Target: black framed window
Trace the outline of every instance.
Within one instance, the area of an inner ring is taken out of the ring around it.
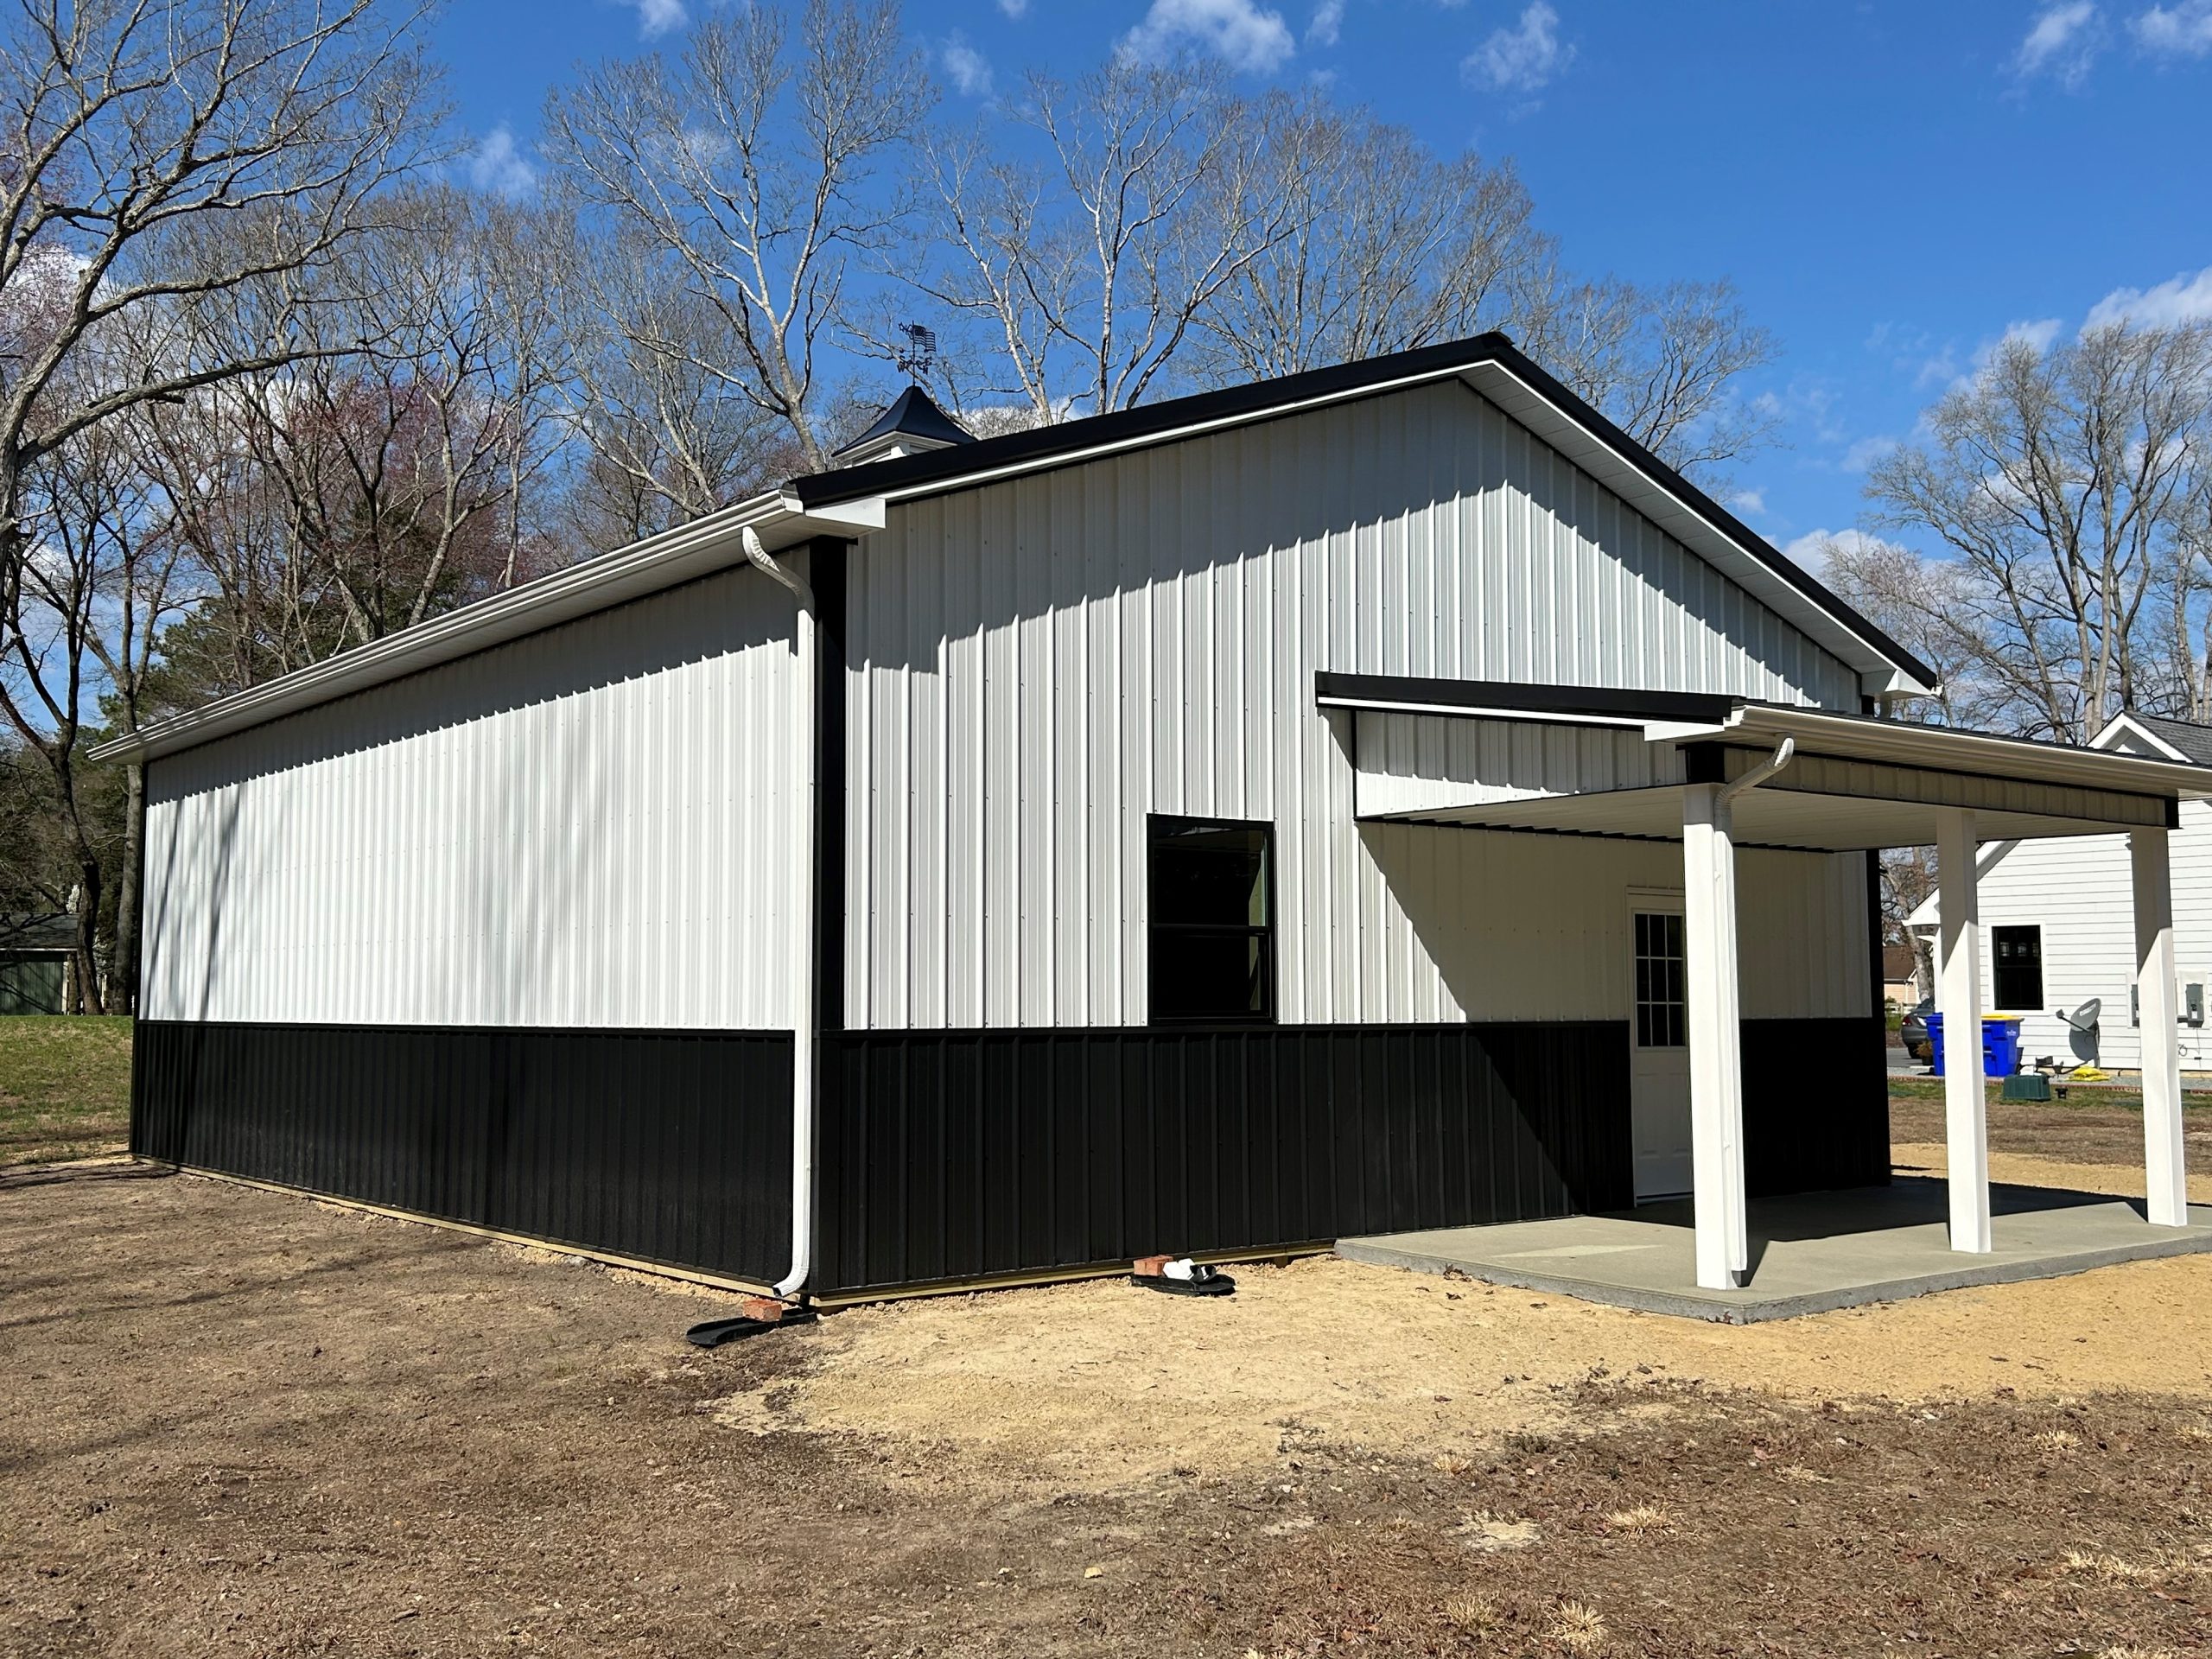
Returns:
[[[2040,925],[2014,925],[1993,927],[1993,1005],[1999,1010],[2040,1010],[2043,1001],[2042,944]]]
[[[1678,1048],[1686,1045],[1686,955],[1683,917],[1678,913],[1637,912],[1634,916],[1637,1046],[1642,1048]]]
[[[1264,823],[1208,820],[1154,815],[1148,819],[1150,1014],[1154,1023],[1268,1023],[1275,1014],[1273,912],[1272,826]]]

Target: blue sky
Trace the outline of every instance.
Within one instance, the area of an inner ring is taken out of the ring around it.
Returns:
[[[1781,358],[1749,390],[1776,402],[1786,443],[1735,470],[1736,505],[1781,544],[1858,520],[1866,459],[1911,430],[1921,409],[2010,328],[2054,335],[2122,303],[2145,315],[2212,315],[2212,0],[2057,0],[2057,3],[1609,3],[1574,0],[907,0],[907,28],[934,59],[950,113],[1009,86],[1032,65],[1077,73],[1128,38],[1218,52],[1252,88],[1325,77],[1343,101],[1369,104],[1439,149],[1513,157],[1573,266],[1646,283],[1726,276],[1781,345]],[[525,187],[543,95],[582,61],[677,45],[691,15],[720,0],[457,0],[439,29],[461,118],[480,143],[474,174],[489,186]]]

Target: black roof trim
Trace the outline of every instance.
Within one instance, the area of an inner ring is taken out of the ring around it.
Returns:
[[[1264,413],[1277,407],[1349,392],[1424,373],[1440,373],[1489,359],[1513,348],[1506,336],[1495,332],[1459,340],[1186,396],[978,441],[954,451],[935,451],[795,478],[785,489],[808,506],[957,479],[966,474],[1051,459],[1095,447],[1135,442],[1190,425]]]
[[[950,446],[972,445],[977,442],[974,435],[956,423],[918,385],[911,385],[861,434],[836,452],[841,454],[887,435],[900,434],[926,439]]]
[[[1940,676],[1721,505],[1521,353],[1506,334],[1494,331],[1472,337],[1173,399],[913,455],[795,478],[785,488],[806,506],[958,480],[967,475],[1026,463],[1045,463],[1093,448],[1134,442],[1191,425],[1264,415],[1273,410],[1490,362],[1505,368],[1587,429],[1608,448],[1706,518],[1824,613],[1922,683],[1934,687]]]
[[[1359,703],[1388,703],[1541,715],[1552,715],[1632,720],[1722,721],[1749,700],[1726,694],[1656,691],[1627,689],[1362,674],[1320,671],[1315,676],[1316,699]]]

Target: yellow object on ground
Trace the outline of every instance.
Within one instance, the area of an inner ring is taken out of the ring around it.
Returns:
[[[2104,1081],[2110,1080],[2112,1074],[2092,1065],[2085,1064],[2067,1073],[2069,1078],[2080,1081]]]

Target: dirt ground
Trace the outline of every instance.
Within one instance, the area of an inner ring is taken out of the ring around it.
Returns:
[[[717,1300],[658,1281],[232,1185],[112,1165],[0,1175],[0,1339],[10,1407],[0,1417],[0,1655],[1254,1655],[2204,1653],[2212,1585],[2212,1258],[2175,1259],[1747,1329],[1724,1329],[1327,1260],[1242,1271],[1235,1300],[1187,1303],[1108,1282],[862,1308],[712,1354],[680,1340]]]

